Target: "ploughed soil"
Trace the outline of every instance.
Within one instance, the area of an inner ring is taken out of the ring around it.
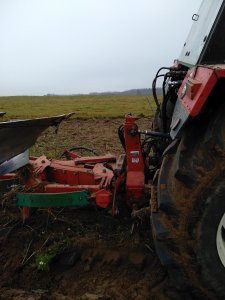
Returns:
[[[101,210],[95,207],[87,207],[80,209],[39,209],[34,211],[27,223],[22,223],[20,211],[12,197],[8,196],[1,199],[3,203],[0,212],[0,299],[64,299],[103,300],[112,299],[116,300],[131,299],[141,300],[146,299],[193,299],[190,295],[182,294],[171,284],[165,269],[160,263],[154,249],[149,218],[134,221],[128,215],[112,217],[110,210]],[[80,145],[95,149],[99,154],[110,153],[119,154],[123,151],[117,135],[117,127],[123,123],[122,119],[98,120],[100,119],[78,120],[71,119],[61,124],[56,137],[53,129],[48,129],[42,136],[32,150],[32,154],[40,155],[45,154],[59,158],[65,149]],[[151,128],[150,120],[144,119],[137,122],[142,129]]]

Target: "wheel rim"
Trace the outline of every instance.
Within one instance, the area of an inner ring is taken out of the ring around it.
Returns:
[[[217,249],[218,254],[223,265],[225,268],[225,214],[224,214],[219,224],[217,231],[217,235],[216,239]]]

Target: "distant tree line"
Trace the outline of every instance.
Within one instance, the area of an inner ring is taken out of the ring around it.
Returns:
[[[55,93],[44,95],[47,96],[72,96],[89,95],[118,95],[135,96],[151,96],[152,94],[152,89],[150,88],[145,88],[141,89],[133,89],[120,92],[95,92],[87,94],[77,94],[65,95],[61,95],[53,94]],[[158,95],[162,95],[162,90],[161,88],[157,88],[157,93]]]

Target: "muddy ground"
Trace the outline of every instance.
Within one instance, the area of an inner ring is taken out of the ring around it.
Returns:
[[[4,203],[0,213],[0,299],[43,299],[60,299],[105,300],[109,299],[116,300],[134,299],[138,300],[151,299],[167,300],[172,299],[194,299],[188,294],[180,294],[171,284],[166,271],[161,265],[154,250],[149,219],[142,220],[134,226],[132,220],[127,217],[112,217],[109,211],[100,210],[94,207],[90,207],[79,209],[68,209],[36,210],[26,224],[22,224],[20,211],[15,205],[14,200]],[[122,119],[102,120],[90,119],[92,120],[70,120],[60,125],[58,136],[55,136],[52,129],[43,134],[34,148],[32,154],[40,155],[44,153],[57,157],[67,148],[79,145],[87,146],[95,149],[99,154],[108,152],[118,154],[122,152],[117,133],[117,128],[123,121]],[[150,128],[150,120],[142,119],[139,123],[141,128]]]

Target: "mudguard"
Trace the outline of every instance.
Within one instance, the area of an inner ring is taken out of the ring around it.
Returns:
[[[178,98],[175,106],[171,124],[171,128],[170,134],[173,139],[179,137],[183,127],[188,120],[198,115],[202,111],[203,107],[217,83],[220,78],[225,78],[225,65],[205,66],[199,65],[189,70],[178,92]]]

